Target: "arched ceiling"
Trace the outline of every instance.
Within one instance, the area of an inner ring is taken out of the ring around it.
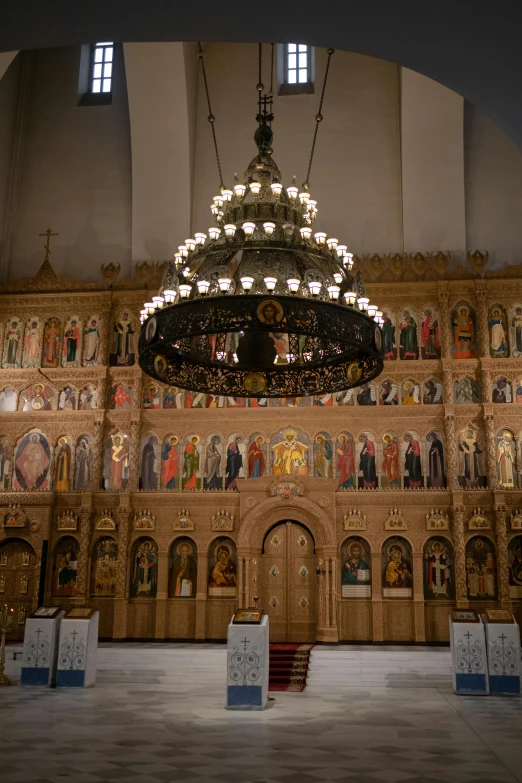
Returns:
[[[518,0],[440,0],[428,3],[417,0],[322,0],[300,0],[299,4],[268,0],[260,4],[233,0],[217,3],[212,0],[40,0],[3,0],[0,30],[0,51],[80,44],[97,40],[138,41],[178,41],[213,40],[220,41],[297,40],[318,46],[330,46],[373,56],[401,64],[440,82],[476,104],[495,121],[522,147],[522,58],[520,54],[520,32],[522,28],[522,3]]]

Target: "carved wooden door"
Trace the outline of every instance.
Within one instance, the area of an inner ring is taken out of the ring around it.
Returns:
[[[308,530],[297,522],[285,521],[278,525],[269,532],[265,540],[261,571],[261,585],[262,605],[270,619],[270,642],[314,642],[316,637],[316,585],[314,540]]]
[[[35,595],[36,591],[36,556],[30,544],[18,539],[4,541],[0,547],[0,602],[13,610],[13,618],[7,640],[22,640],[24,635],[25,620],[31,613],[36,605]]]

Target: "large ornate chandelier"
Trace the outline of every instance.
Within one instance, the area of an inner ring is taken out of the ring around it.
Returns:
[[[147,374],[164,383],[218,395],[252,397],[298,396],[340,391],[369,382],[382,371],[381,313],[366,297],[360,274],[352,276],[353,257],[345,245],[313,227],[318,213],[317,203],[310,196],[308,183],[328,72],[327,66],[306,182],[301,192],[294,183],[285,189],[279,169],[272,156],[272,92],[262,95],[264,88],[259,78],[256,142],[259,151],[246,170],[243,183],[236,178],[231,191],[223,183],[208,90],[209,120],[211,124],[221,182],[220,193],[214,197],[211,210],[216,225],[184,241],[169,264],[158,295],[144,305],[139,350],[139,364]],[[329,49],[328,66],[333,52]]]

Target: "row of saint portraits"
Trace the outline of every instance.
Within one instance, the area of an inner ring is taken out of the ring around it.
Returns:
[[[378,385],[369,382],[356,389],[310,397],[286,397],[277,399],[228,397],[185,391],[171,386],[162,388],[157,383],[149,383],[143,391],[141,403],[143,409],[201,408],[288,407],[312,406],[317,407],[331,407],[341,405],[377,406],[439,404],[443,402],[441,382],[431,378],[422,384],[411,378],[399,384],[390,379],[385,379]],[[68,384],[59,390],[46,383],[38,382],[30,385],[18,394],[12,386],[6,386],[0,390],[0,412],[17,411],[90,410],[98,408],[98,393],[95,385],[88,383],[78,387]],[[467,376],[453,382],[453,403],[458,404],[474,404],[482,402],[481,384],[475,378]],[[492,381],[491,398],[493,403],[522,403],[522,379],[516,382],[515,390],[508,379],[501,377]],[[112,410],[131,409],[135,403],[133,388],[120,382],[109,388],[106,399],[106,408]]]
[[[237,490],[237,481],[246,478],[259,478],[267,475],[299,477],[338,478],[338,489],[442,489],[446,487],[446,477],[443,435],[433,429],[424,436],[412,429],[400,435],[390,429],[379,436],[370,431],[362,431],[355,437],[347,430],[334,437],[326,431],[317,433],[312,437],[301,429],[286,427],[269,437],[257,431],[246,437],[240,433],[233,433],[226,438],[215,432],[203,438],[192,433],[182,439],[172,433],[161,439],[155,434],[146,434],[141,441],[139,488],[144,491],[171,490]],[[33,428],[21,436],[12,447],[7,436],[0,436],[0,490],[29,491],[54,489],[59,492],[99,490],[91,482],[94,454],[91,434],[81,434],[75,443],[70,435],[60,435],[54,445],[41,429]],[[481,430],[471,425],[458,432],[459,482],[463,488],[487,487],[485,438]],[[123,431],[109,434],[104,444],[102,489],[115,491],[127,489],[130,475],[130,440]],[[498,485],[506,489],[522,486],[522,432],[517,436],[509,429],[501,428],[496,435],[496,462]]]
[[[101,343],[103,320],[95,314],[83,319],[76,313],[64,319],[57,315],[48,317],[45,321],[35,316],[24,320],[15,316],[8,318],[6,324],[0,324],[0,338],[3,332],[2,368],[18,368],[95,366],[101,362]],[[441,355],[440,330],[440,317],[435,307],[425,306],[417,314],[414,308],[406,307],[396,314],[391,307],[383,307],[383,322],[382,331],[384,355],[386,359],[439,359]],[[522,357],[522,305],[511,308],[509,312],[498,302],[489,307],[488,320],[490,356],[494,358]],[[109,362],[111,366],[131,366],[135,364],[139,321],[130,308],[123,308],[117,315],[111,327]],[[455,359],[477,357],[477,318],[475,309],[468,301],[459,301],[451,311],[452,355]]]
[[[480,535],[469,538],[465,548],[465,559],[468,600],[496,600],[498,596],[498,570],[496,547],[489,538]],[[434,536],[425,541],[423,549],[424,596],[426,600],[455,600],[455,572],[453,544],[445,536]],[[382,543],[381,582],[383,598],[413,598],[413,562],[411,545],[405,538],[395,536]],[[363,537],[353,536],[346,539],[341,546],[341,597],[346,598],[370,598],[372,585],[372,564],[369,544]],[[237,582],[237,555],[235,541],[222,535],[213,540],[208,550],[207,597],[235,597]],[[198,563],[196,543],[189,537],[183,536],[174,540],[170,548],[168,590],[169,597],[194,598],[196,594]],[[135,542],[132,549],[128,579],[130,598],[156,598],[158,582],[158,545],[151,537],[142,537]],[[122,565],[117,541],[111,537],[102,537],[96,541],[91,554],[91,574],[90,591],[92,596],[115,597],[119,569]],[[75,597],[77,593],[79,543],[76,538],[69,536],[60,539],[54,550],[52,593],[54,597]],[[515,536],[508,543],[509,585],[512,598],[522,598],[522,536]],[[0,546],[0,567],[10,565]],[[2,592],[2,580],[0,575],[0,592]]]

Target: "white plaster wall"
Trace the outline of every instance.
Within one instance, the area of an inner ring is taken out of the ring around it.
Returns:
[[[61,48],[35,52],[30,92],[19,206],[13,253],[10,266],[10,278],[34,274],[43,261],[42,239],[37,235],[50,227],[61,235],[53,240],[52,262],[56,272],[90,280],[100,279],[99,268],[102,262],[120,262],[123,275],[130,270],[131,226],[131,171],[130,138],[125,76],[121,52],[116,51],[112,106],[77,106],[80,48]]]
[[[4,65],[6,65],[5,73],[0,80],[0,259],[2,256],[5,237],[5,230],[6,212],[8,205],[11,166],[16,120],[20,72],[20,58],[8,58],[12,61],[7,64],[8,56],[3,54],[3,62],[0,58],[0,74]]]
[[[346,243],[355,253],[402,250],[401,181],[398,87],[398,69],[395,65],[356,54],[337,52],[333,55],[323,112],[325,118],[320,128],[310,183],[311,196],[318,200],[319,215],[315,225]],[[250,44],[219,44],[205,45],[207,71],[225,184],[231,186],[235,171],[242,180],[244,170],[257,151],[254,142],[256,104],[257,46]],[[316,93],[312,95],[276,96],[274,104],[274,158],[282,171],[284,184],[289,185],[294,172],[299,186],[305,179],[327,55],[324,50],[316,50]],[[209,205],[219,186],[202,80],[200,89],[193,230],[206,230],[210,224]],[[269,84],[269,45],[265,49],[266,70],[263,75],[265,86]]]
[[[522,263],[522,151],[493,122],[478,111],[476,107],[466,103],[465,116],[465,169],[467,245],[469,249],[487,249],[490,254],[490,267],[501,268],[508,264]]]
[[[451,251],[454,261],[465,261],[466,249],[464,173],[464,99],[454,92],[422,75],[401,67],[401,103],[402,179],[404,246],[406,252],[441,249]]]

